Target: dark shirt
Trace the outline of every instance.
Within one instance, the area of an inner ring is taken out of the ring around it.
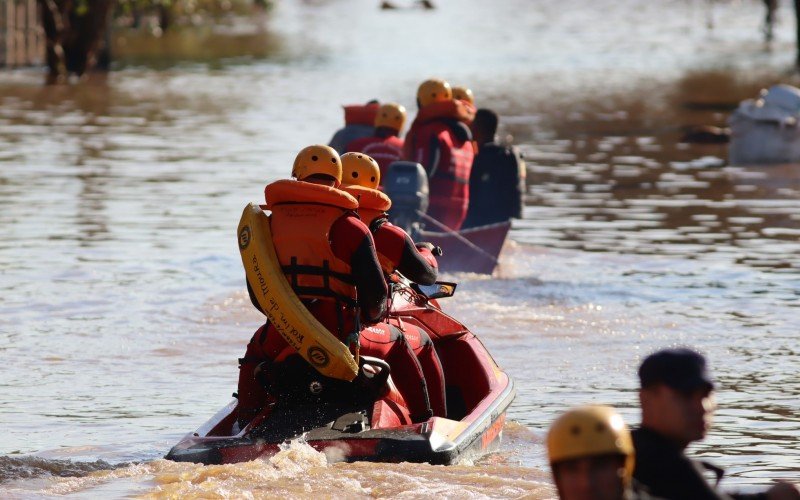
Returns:
[[[467,218],[462,227],[472,227],[506,221],[511,218],[521,218],[524,199],[525,183],[522,159],[514,148],[497,144],[492,142],[480,146],[478,153],[475,157],[472,167],[469,184],[470,200]]]
[[[633,431],[632,435],[636,456],[634,479],[646,487],[649,493],[657,497],[674,500],[694,500],[767,499],[766,494],[727,494],[716,490],[703,476],[704,466],[701,462],[688,458],[681,449],[665,437],[648,428],[640,428]]]
[[[373,126],[358,124],[349,124],[336,132],[329,142],[329,146],[335,149],[340,155],[346,153],[348,144],[358,139],[372,136],[375,130]]]

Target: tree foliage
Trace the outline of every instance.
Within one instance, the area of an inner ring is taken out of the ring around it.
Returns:
[[[168,10],[173,17],[187,16],[196,14],[214,16],[234,12],[245,12],[254,5],[266,7],[270,2],[266,0],[117,0],[117,13],[124,15],[131,15],[138,12],[151,12]]]

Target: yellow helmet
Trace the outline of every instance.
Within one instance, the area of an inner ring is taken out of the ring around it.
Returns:
[[[299,152],[295,159],[291,175],[299,180],[303,180],[313,175],[323,174],[333,177],[336,181],[336,186],[340,185],[342,178],[342,163],[337,151],[328,146],[318,144],[306,147]]]
[[[423,82],[418,88],[417,95],[417,99],[420,107],[424,107],[434,102],[441,101],[447,101],[452,99],[452,91],[450,85],[446,81],[439,79],[430,79]]]
[[[629,482],[632,476],[634,467],[634,448],[630,433],[623,419],[613,408],[606,406],[583,406],[568,411],[555,420],[551,426],[547,438],[547,444],[549,460],[551,464],[573,459],[598,455],[613,454],[618,454],[625,457],[625,482]]]
[[[394,103],[388,103],[382,105],[379,109],[375,119],[374,125],[376,128],[381,127],[387,127],[401,132],[406,119],[406,110],[402,105]]]
[[[365,154],[356,152],[350,152],[342,155],[341,160],[343,172],[342,181],[343,185],[355,185],[377,190],[380,183],[380,169],[378,163],[371,157]]]
[[[474,97],[473,92],[469,88],[461,86],[453,87],[452,90],[453,99],[465,101],[470,103],[474,105]]]

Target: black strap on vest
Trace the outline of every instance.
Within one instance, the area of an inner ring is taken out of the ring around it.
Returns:
[[[382,226],[388,222],[388,217],[384,214],[383,216],[375,218],[370,224],[369,227],[370,232],[374,235]]]
[[[292,288],[298,296],[302,297],[306,296],[329,297],[340,301],[349,306],[353,307],[357,307],[357,302],[351,298],[340,294],[333,291],[330,286],[330,281],[332,278],[351,286],[355,286],[355,282],[351,275],[338,272],[331,270],[327,260],[323,261],[323,266],[303,265],[298,265],[296,257],[291,257],[291,265],[282,266],[283,272],[288,275]],[[322,278],[323,283],[321,287],[305,286],[300,286],[298,280],[299,275],[310,276],[317,276]]]

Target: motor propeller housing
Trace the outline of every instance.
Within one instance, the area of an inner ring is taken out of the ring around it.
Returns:
[[[419,213],[427,211],[429,203],[429,189],[427,173],[421,164],[409,161],[397,161],[390,164],[384,183],[384,191],[392,201],[392,206],[389,212],[389,220],[396,225],[411,233],[419,221]]]

